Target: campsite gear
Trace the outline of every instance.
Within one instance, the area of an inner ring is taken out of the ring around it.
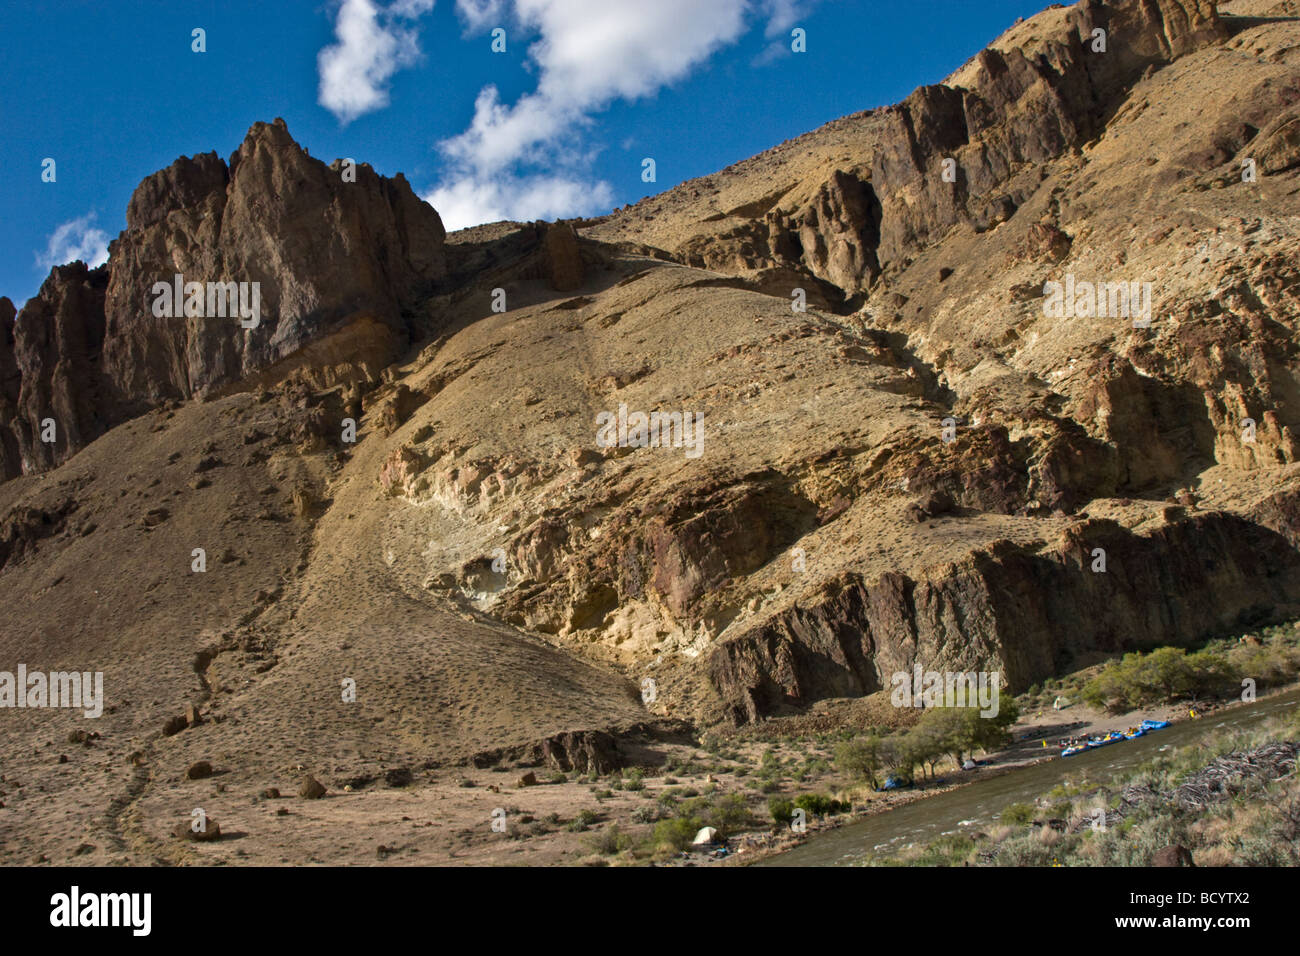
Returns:
[[[692,842],[694,846],[705,846],[712,845],[718,842],[716,828],[707,826],[700,829]]]

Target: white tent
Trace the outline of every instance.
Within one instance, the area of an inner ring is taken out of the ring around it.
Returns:
[[[699,830],[693,841],[693,845],[698,846],[710,845],[717,842],[717,832],[716,828],[706,826]]]

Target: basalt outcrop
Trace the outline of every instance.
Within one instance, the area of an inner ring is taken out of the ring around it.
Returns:
[[[1162,0],[1137,4],[1089,0],[1035,17],[1036,30],[985,49],[943,84],[922,87],[898,105],[841,119],[812,135],[828,140],[841,131],[858,146],[824,165],[804,163],[806,136],[664,195],[643,200],[590,231],[591,236],[650,244],[693,266],[730,272],[788,267],[826,281],[852,298],[868,290],[886,270],[901,268],[958,222],[982,231],[1010,218],[1038,186],[1041,165],[1083,145],[1101,133],[1138,78],[1200,48],[1223,42],[1229,32],[1211,0]],[[765,182],[760,198],[732,205],[732,184],[765,158],[777,163],[782,173]],[[1291,156],[1292,126],[1280,125],[1270,135],[1280,155]],[[689,193],[690,203],[674,206],[673,193]]]
[[[845,572],[799,588],[798,598],[762,596],[774,615],[750,625],[744,613],[723,626],[709,666],[729,719],[746,721],[826,696],[868,693],[891,668],[919,659],[999,669],[1019,687],[1095,651],[1188,640],[1295,600],[1293,563],[1276,533],[1233,518],[1212,548],[1217,571],[1206,579],[1192,570],[1196,535],[1215,536],[1197,508],[1289,515],[1299,434],[1295,327],[1300,308],[1287,186],[1300,107],[1295,29],[1287,3],[1095,2],[1050,10],[1014,27],[940,85],[924,87],[895,107],[850,116],[755,157],[590,223],[583,234],[642,252],[749,280],[785,268],[785,281],[763,291],[788,297],[821,284],[845,328],[892,353],[950,429],[942,442],[890,442],[874,456],[872,469],[850,466],[840,491],[855,502],[887,488],[914,497],[901,516],[924,527],[957,529],[975,515],[1031,516],[1040,532],[1013,544],[1034,562],[994,562],[993,584],[973,586],[961,567],[994,548],[996,538],[952,559]],[[1071,560],[1043,543],[1067,530],[1055,522],[1084,512],[1115,514],[1152,565],[1182,567],[1215,602],[1201,606],[1171,581],[1146,582],[1167,608],[1157,620],[1106,590],[1116,578],[1073,576]],[[1146,280],[1154,296],[1148,324],[1116,314],[1051,315],[1044,306],[1045,284],[1069,275],[1090,281]],[[996,606],[979,595],[1015,589],[1020,574],[1071,610],[1060,619]],[[938,616],[906,602],[863,610],[892,588],[933,594],[951,611]],[[1196,118],[1176,121],[1187,96],[1198,96]],[[1159,506],[1136,523],[1129,512],[1135,500]],[[1273,555],[1269,571],[1253,563],[1254,547]]]
[[[9,478],[26,470],[48,469],[97,437],[112,423],[97,366],[105,335],[104,300],[109,277],[105,266],[92,270],[79,262],[54,268],[35,299],[28,302],[12,323],[1,321],[6,327],[0,346],[0,369],[6,369],[4,405],[0,406],[0,434],[5,448],[4,477]]]
[[[915,576],[889,572],[870,582],[852,574],[828,583],[820,595],[721,645],[709,660],[710,677],[733,721],[741,723],[800,709],[823,697],[856,697],[891,687],[890,675],[909,672],[918,660],[928,668],[951,671],[995,671],[1016,690],[1038,682],[1092,653],[1116,654],[1136,647],[1185,644],[1203,635],[1269,619],[1278,607],[1293,603],[1300,584],[1300,555],[1281,534],[1223,513],[1188,517],[1175,507],[1161,526],[1139,535],[1112,521],[1089,520],[1066,529],[1052,548],[1027,548],[1003,540]]]
[[[184,157],[144,180],[129,201],[126,230],[111,244],[108,264],[92,272],[77,264],[55,268],[38,296],[25,306],[12,327],[0,316],[6,341],[0,342],[1,415],[5,478],[22,470],[13,457],[31,471],[44,470],[68,457],[114,425],[164,401],[199,397],[248,378],[358,320],[388,329],[379,366],[387,365],[409,341],[411,311],[447,276],[443,228],[437,213],[414,194],[400,173],[391,180],[349,160],[328,165],[311,157],[293,141],[283,120],[255,124],[227,163],[213,153]],[[198,309],[171,316],[156,315],[154,283],[172,283],[176,274],[185,282],[257,284],[261,312],[255,327],[243,329],[234,315],[206,315],[213,298],[205,294]],[[40,422],[51,417],[56,424],[56,442],[40,441]]]

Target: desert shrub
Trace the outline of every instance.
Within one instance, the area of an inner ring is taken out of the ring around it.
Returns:
[[[973,856],[976,849],[976,843],[969,835],[958,833],[940,837],[926,847],[919,855],[908,861],[911,865],[922,866],[955,866],[967,861]]]
[[[794,806],[793,801],[785,797],[772,796],[768,801],[768,810],[774,822],[781,824],[789,824],[793,816]]]
[[[656,822],[661,818],[661,812],[657,806],[653,805],[643,805],[635,808],[631,814],[631,818],[634,823],[645,824]]]
[[[794,800],[794,808],[802,809],[809,814],[819,816],[825,816],[829,814],[843,812],[848,809],[847,805],[835,800],[824,794],[809,793],[801,795]]]
[[[587,840],[588,845],[596,852],[605,855],[614,855],[630,848],[632,844],[631,838],[620,830],[617,823],[612,823]]]
[[[700,827],[694,826],[694,821],[683,817],[678,817],[660,821],[656,824],[653,833],[652,842],[656,845],[666,845],[675,850],[681,850],[690,845]]]
[[[1008,839],[998,845],[994,855],[994,863],[999,866],[1038,867],[1051,866],[1059,857],[1054,847],[1045,845],[1040,841],[1036,832],[1029,832]]]
[[[738,794],[729,794],[715,797],[701,797],[690,800],[682,804],[677,813],[678,818],[691,821],[693,826],[692,837],[701,827],[710,826],[718,830],[720,836],[724,837],[753,825],[753,818],[742,796]]]
[[[1148,705],[1198,697],[1234,697],[1240,692],[1242,677],[1251,677],[1261,686],[1274,686],[1294,678],[1298,664],[1286,648],[1260,647],[1235,656],[1227,647],[1210,647],[1190,655],[1182,648],[1162,647],[1145,654],[1135,652],[1105,666],[1083,686],[1081,696],[1085,703],[1119,713]]]
[[[599,815],[593,811],[588,809],[582,809],[574,819],[569,822],[567,829],[573,832],[581,832],[586,830],[599,819]]]
[[[853,779],[868,781],[874,789],[879,786],[878,775],[883,766],[884,760],[880,739],[876,737],[867,737],[840,743],[836,749],[834,761],[837,769]]]
[[[726,794],[713,800],[712,806],[705,816],[708,825],[714,826],[722,836],[728,836],[753,825],[755,821],[743,797],[739,794]]]
[[[1020,803],[1014,803],[1003,809],[999,818],[1002,823],[1013,826],[1026,826],[1034,821],[1036,814],[1036,808],[1030,804]]]
[[[1106,866],[1149,867],[1151,858],[1161,848],[1176,844],[1195,848],[1196,841],[1190,834],[1181,815],[1173,812],[1134,821],[1131,826],[1112,827],[1098,835],[1099,861]]]
[[[1275,842],[1267,833],[1248,833],[1233,840],[1234,862],[1240,865],[1273,867],[1292,866],[1296,865],[1294,852],[1288,853],[1286,847]]]

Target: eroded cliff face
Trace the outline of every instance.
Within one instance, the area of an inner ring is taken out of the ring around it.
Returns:
[[[927,670],[998,672],[1006,687],[1018,691],[1055,674],[1090,654],[1117,654],[1139,647],[1185,644],[1205,635],[1273,617],[1278,607],[1294,603],[1300,584],[1300,556],[1284,536],[1234,515],[1220,513],[1190,517],[1173,507],[1165,524],[1137,533],[1113,521],[1089,520],[1066,528],[1050,546],[1034,548],[998,540],[956,561],[912,575],[889,572],[870,582],[852,574],[825,584],[820,594],[721,646],[709,658],[709,673],[731,720],[743,723],[798,709],[827,696],[853,697],[891,688],[890,675],[909,672],[920,661]]]
[[[948,442],[893,441],[877,449],[869,469],[850,464],[841,488],[855,502],[891,492],[914,497],[902,517],[953,535],[952,555],[870,556],[867,569],[851,567],[853,548],[836,539],[831,564],[844,573],[751,576],[768,616],[739,616],[719,630],[708,667],[727,720],[749,721],[827,696],[868,693],[913,662],[1001,670],[1018,689],[1094,652],[1188,640],[1296,601],[1292,537],[1255,522],[1292,509],[1300,416],[1296,347],[1295,205],[1286,188],[1300,162],[1292,143],[1300,123],[1296,33],[1282,4],[1183,2],[1098,2],[1048,10],[1014,28],[942,84],[922,88],[896,107],[844,118],[762,155],[595,221],[584,234],[760,283],[780,267],[789,272],[763,291],[789,296],[796,286],[821,289],[848,329],[887,349],[914,373],[935,416],[951,423]],[[1085,514],[1117,523],[1113,546],[1180,575],[1157,581],[1132,569],[1095,576],[1053,542]],[[1072,281],[1148,283],[1150,323],[1102,310],[1049,314],[1046,283]],[[956,542],[994,515],[1015,516],[1014,544]],[[834,524],[890,533],[849,508]],[[816,528],[798,544],[827,558],[826,529]],[[1255,548],[1271,555],[1267,568],[1254,562]]]
[[[51,467],[103,433],[102,464],[129,432],[116,423],[153,405],[179,419],[171,440],[203,448],[216,411],[172,400],[205,397],[248,430],[186,466],[219,473],[229,494],[256,497],[225,466],[315,477],[294,505],[313,541],[286,561],[282,590],[260,618],[204,621],[228,642],[280,648],[294,699],[310,702],[343,634],[383,666],[390,701],[430,699],[407,742],[450,725],[440,758],[520,759],[563,733],[586,755],[572,765],[609,765],[604,729],[651,713],[705,724],[755,721],[831,697],[869,694],[912,666],[1000,671],[1013,691],[1101,654],[1192,639],[1264,617],[1300,613],[1300,359],[1295,335],[1300,319],[1300,28],[1260,0],[1092,0],[1021,22],[942,84],[921,88],[899,106],[847,117],[728,169],[594,221],[486,225],[444,238],[436,215],[404,185],[358,166],[355,184],[302,153],[280,124],[257,124],[228,165],[212,154],[181,160],[141,184],[107,268],[60,267],[18,317],[0,300],[0,462],[6,476]],[[89,519],[20,478],[1,538],[11,572],[39,578]],[[262,321],[246,332],[232,320],[154,318],[148,294],[178,271],[188,280],[261,281]],[[1049,284],[1148,285],[1149,323],[1094,307],[1051,312]],[[655,446],[599,441],[601,416],[678,415],[678,440]],[[225,535],[248,517],[234,497],[221,521],[199,520],[206,478],[172,479],[173,513]],[[131,540],[113,541],[124,566],[147,570],[154,554]],[[301,726],[351,727],[304,704]],[[39,444],[39,420],[53,415],[62,444]],[[477,712],[480,686],[505,704]],[[239,706],[270,706],[252,685]],[[357,422],[356,443],[341,437],[344,418]]]
[[[126,230],[111,244],[108,264],[92,273],[75,265],[55,268],[36,299],[23,308],[11,333],[18,397],[11,369],[5,385],[12,412],[0,411],[0,434],[10,435],[27,470],[44,470],[68,457],[114,425],[165,400],[194,398],[243,380],[354,322],[374,322],[392,333],[368,336],[386,349],[381,368],[406,345],[409,324],[404,316],[446,275],[443,226],[435,210],[416,197],[403,177],[384,178],[365,165],[325,164],[309,156],[292,139],[283,121],[255,124],[228,164],[212,153],[181,159],[141,182],[128,205]],[[256,326],[244,329],[224,298],[216,301],[227,314],[208,315],[207,283],[240,283],[257,284],[260,312]],[[172,283],[176,274],[204,285],[203,314],[185,314],[184,303],[175,303],[171,317],[155,314],[156,283]],[[39,441],[39,423],[48,417],[56,421],[58,440],[52,444]],[[7,445],[4,475],[18,474]],[[6,345],[0,345],[0,376],[4,373]]]
[[[0,408],[0,430],[5,448],[5,477],[10,478],[25,471],[49,469],[93,440],[114,422],[106,407],[105,383],[97,368],[105,337],[105,294],[109,278],[106,266],[93,270],[78,262],[54,268],[35,299],[26,305],[13,322],[8,342],[0,343],[0,368],[6,369],[5,402]]]
[[[944,84],[922,87],[896,106],[846,118],[761,156],[685,186],[695,203],[677,208],[670,195],[645,199],[590,231],[594,237],[645,242],[665,249],[681,261],[704,268],[732,271],[793,267],[831,284],[852,300],[871,288],[885,270],[900,269],[959,222],[984,231],[1011,217],[1039,185],[1041,166],[1096,137],[1141,75],[1198,49],[1223,42],[1229,33],[1210,0],[1161,0],[1149,3],[1089,1],[1034,17],[1037,30],[982,51]],[[730,205],[733,182],[766,157],[780,168],[759,199]],[[824,150],[812,138],[834,141],[837,131],[855,148]]]
[[[1297,386],[1294,161],[1248,183],[1242,162],[1286,142],[1295,106],[1296,30],[1285,22],[1221,18],[1210,3],[1096,3],[1049,11],[1015,28],[942,85],[922,88],[897,107],[846,118],[759,157],[579,227],[582,239],[616,244],[610,280],[588,278],[579,296],[516,314],[510,332],[480,319],[408,368],[416,403],[394,391],[391,406],[404,405],[378,485],[391,501],[440,516],[431,544],[393,560],[420,569],[425,587],[657,684],[652,711],[744,723],[831,697],[872,693],[911,665],[999,671],[1014,691],[1097,655],[1195,638],[1296,608]],[[580,419],[620,407],[701,412],[707,436],[698,462],[675,450],[595,448]],[[1045,308],[1047,282],[1146,282],[1150,323],[1098,309],[1054,315]],[[809,313],[790,311],[796,286],[808,293]]]
[[[21,377],[13,351],[15,308],[11,300],[6,297],[0,297],[0,482],[21,474],[21,460],[20,447],[13,427],[21,385]]]

